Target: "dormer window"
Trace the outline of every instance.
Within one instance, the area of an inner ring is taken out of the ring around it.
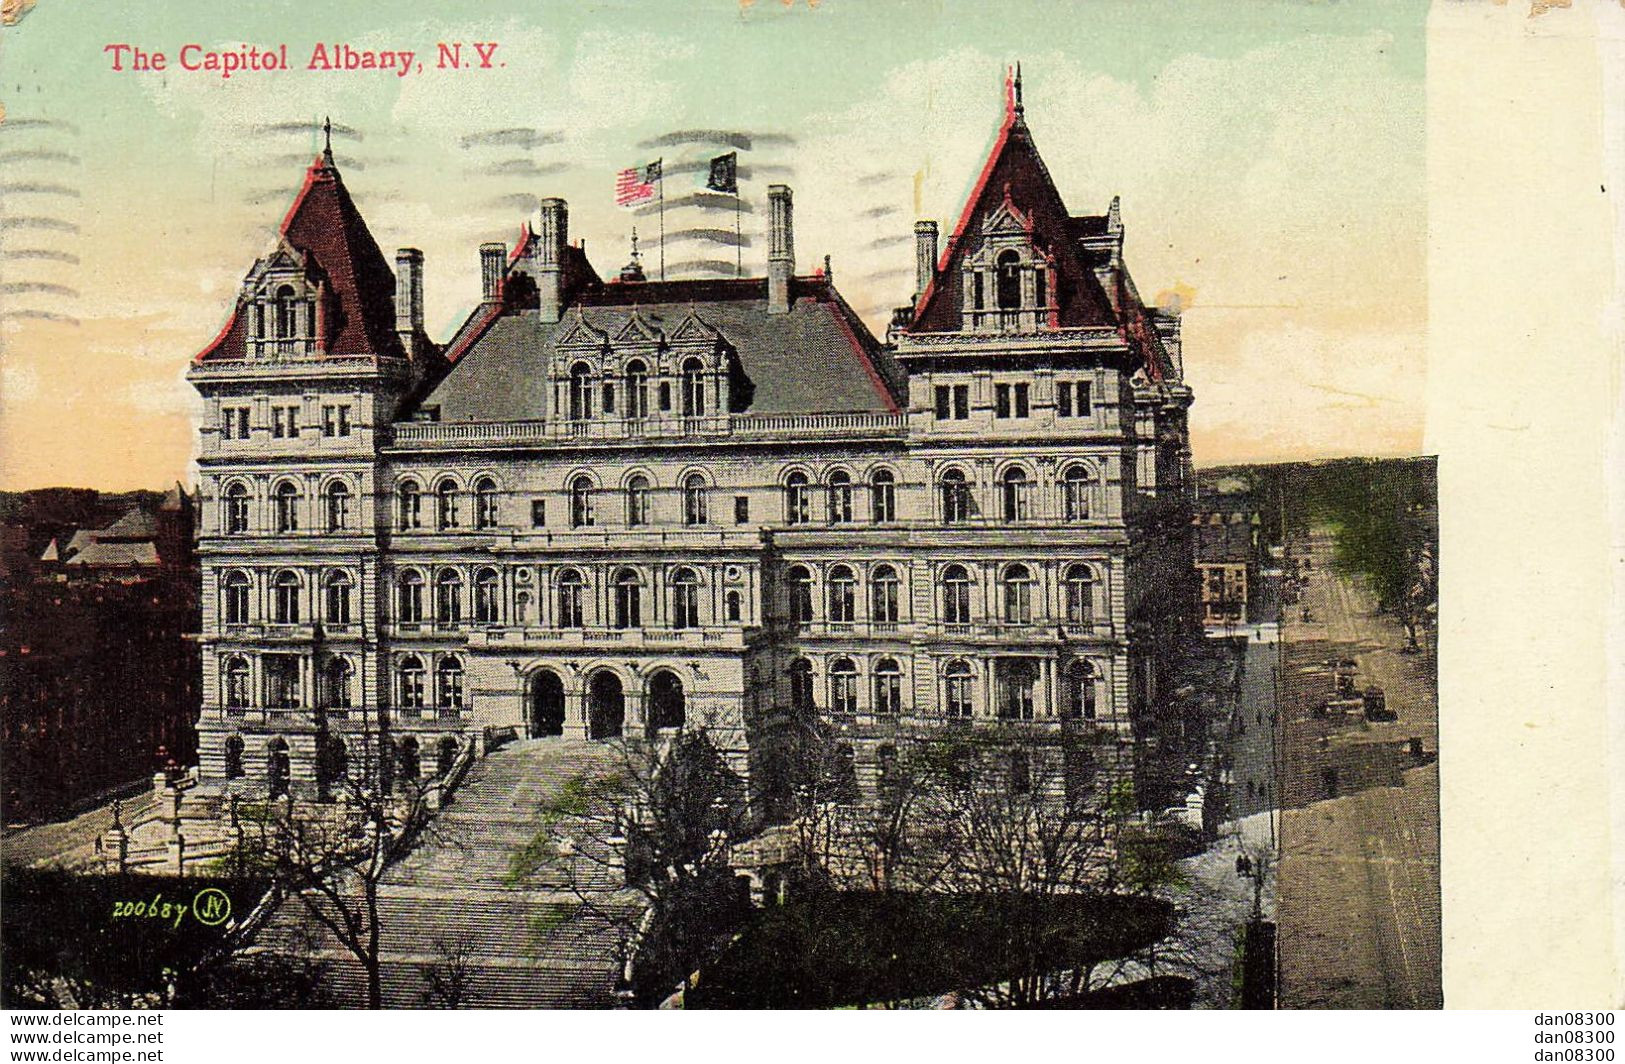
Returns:
[[[294,339],[298,334],[297,325],[296,294],[292,286],[284,285],[277,292],[275,298],[275,326],[277,339]]]
[[[581,421],[590,418],[592,393],[591,368],[583,362],[572,366],[570,373],[568,401],[569,405],[569,418],[574,421]]]
[[[1021,271],[1020,258],[1017,252],[1012,249],[1001,253],[997,260],[997,291],[998,309],[1003,310],[1016,310],[1021,308]]]

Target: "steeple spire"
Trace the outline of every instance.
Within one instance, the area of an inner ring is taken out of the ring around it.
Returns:
[[[1023,116],[1022,88],[1020,63],[1018,62],[1012,67],[1007,67],[1006,76],[1006,107],[1007,117],[1018,119]]]
[[[324,118],[324,123],[323,127],[324,135],[324,144],[323,157],[324,165],[328,168],[334,167],[334,161],[331,144],[331,123],[330,116]]]
[[[620,270],[620,280],[624,282],[640,282],[647,279],[641,266],[641,253],[638,246],[639,242],[635,225],[631,233],[631,244],[630,261]]]

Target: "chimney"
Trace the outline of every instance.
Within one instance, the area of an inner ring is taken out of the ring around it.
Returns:
[[[480,253],[482,288],[482,302],[489,304],[499,302],[501,298],[501,291],[507,253],[506,245],[500,241],[481,244]]]
[[[767,309],[769,313],[788,313],[791,305],[790,287],[795,265],[794,258],[792,208],[792,195],[789,187],[781,184],[769,185],[768,193],[770,206]]]
[[[405,338],[423,332],[423,252],[414,248],[400,248],[396,254],[396,331]],[[409,352],[413,347],[407,343]]]
[[[562,316],[562,276],[566,244],[568,239],[568,217],[567,204],[563,199],[550,198],[540,201],[540,225],[537,231],[533,252],[536,278],[539,291],[540,320],[544,322],[558,322]]]
[[[916,222],[914,228],[916,240],[916,296],[922,296],[934,276],[938,254],[938,226],[935,221],[922,220]]]

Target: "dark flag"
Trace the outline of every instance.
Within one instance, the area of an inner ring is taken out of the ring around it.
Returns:
[[[731,152],[711,159],[710,170],[706,186],[710,190],[734,194],[738,194],[737,173],[737,152]]]
[[[658,159],[644,166],[643,182],[649,184],[653,184],[662,180],[662,164],[663,160]]]

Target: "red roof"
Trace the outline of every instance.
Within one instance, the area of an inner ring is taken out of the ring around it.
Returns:
[[[311,259],[317,273],[327,281],[329,301],[320,314],[324,332],[322,350],[329,355],[380,355],[401,357],[404,353],[395,330],[395,276],[341,180],[338,170],[323,156],[318,156],[306,173],[304,184],[284,219],[279,232],[287,243]],[[245,357],[245,303],[240,297],[231,317],[215,340],[197,356],[197,362],[212,359],[239,359]]]

